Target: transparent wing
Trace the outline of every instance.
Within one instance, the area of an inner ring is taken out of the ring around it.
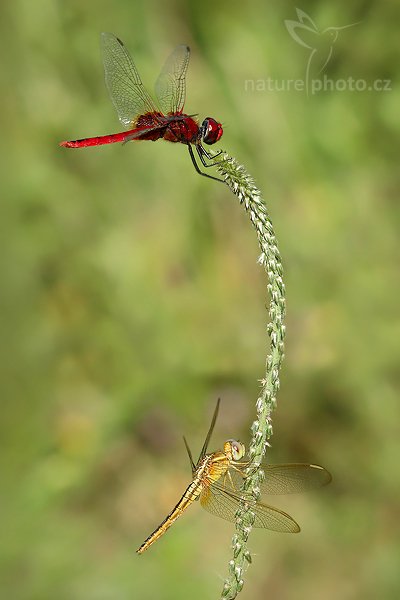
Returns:
[[[220,404],[220,398],[218,398],[217,401],[210,426],[203,445],[197,464],[199,464],[206,454],[208,446],[218,416]]]
[[[196,464],[194,463],[192,453],[185,436],[183,438],[186,449],[189,459],[191,467],[193,477],[195,476],[197,464],[198,466],[204,457],[205,457],[210,439],[213,432],[218,415],[220,404],[220,398],[218,398],[209,429],[204,442],[203,446]]]
[[[136,129],[132,130],[126,134],[124,139],[124,143],[137,139],[143,138],[144,134],[156,131],[165,128],[165,124],[161,122],[159,126],[156,125],[148,127],[137,127]]]
[[[179,45],[175,49],[167,59],[155,84],[155,91],[162,111],[166,114],[170,112],[177,113],[181,113],[185,102],[186,90],[186,76],[190,55],[190,50],[188,46],[184,45]]]
[[[331,474],[321,466],[317,465],[297,463],[272,465],[263,463],[262,467],[265,473],[265,480],[261,485],[261,490],[262,494],[271,495],[279,495],[303,492],[319,488],[329,483],[332,479]],[[231,469],[230,473],[234,488],[238,491],[242,485],[244,477],[244,471]]]
[[[202,506],[209,512],[214,515],[229,521],[234,521],[236,512],[238,509],[241,497],[232,491],[214,483],[210,486],[205,488],[201,495],[200,500]],[[256,503],[251,496],[245,496],[251,505],[251,509],[255,515],[254,527],[268,529],[274,531],[286,533],[296,533],[300,531],[300,527],[292,517],[286,513],[278,509],[259,502]]]
[[[148,112],[159,112],[151,97],[144,87],[138,72],[130,56],[122,42],[119,38],[110,33],[101,33],[101,47],[105,76],[106,85],[120,121],[127,127],[132,126],[137,116]]]
[[[327,470],[318,465],[298,463],[291,463],[291,464],[269,465],[265,465],[265,472],[266,478],[261,487],[263,494],[283,494],[303,492],[319,488],[331,482],[332,476]]]

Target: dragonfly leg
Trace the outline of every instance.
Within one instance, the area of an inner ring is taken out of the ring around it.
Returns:
[[[243,481],[257,470],[257,467],[255,466],[247,473],[246,474],[244,470],[252,466],[252,462],[250,461],[232,461],[229,468],[237,472],[242,476],[243,480]]]
[[[190,144],[188,144],[188,148],[191,159],[197,173],[205,177],[221,182],[225,184],[226,182],[222,179],[209,175],[201,171],[195,159],[194,153],[192,148]],[[202,160],[203,164],[204,164],[203,160],[199,152],[199,155]],[[205,163],[206,168],[208,166],[213,166],[211,165],[206,165]]]
[[[231,488],[235,491],[236,489],[234,485],[232,477],[229,471],[228,470],[227,474],[226,474],[229,480]]]
[[[234,484],[231,474],[228,469],[228,471],[223,475],[223,482],[222,484],[224,488],[228,488],[226,480],[228,479],[229,481],[229,485],[232,490],[232,491],[236,492],[237,490]],[[232,466],[229,468],[233,468]]]
[[[198,153],[200,159],[204,167],[208,168],[210,167],[217,166],[221,163],[229,159],[225,159],[220,161],[215,161],[214,159],[224,152],[222,151],[221,151],[214,155],[209,154],[205,149],[199,142],[197,145],[196,143],[196,149]],[[204,157],[213,162],[207,164]]]
[[[247,473],[244,477],[246,478],[253,474],[257,471],[259,467],[253,466]],[[251,467],[251,462],[246,463],[241,463],[247,468],[249,468],[250,465]],[[243,475],[243,472],[242,473]]]

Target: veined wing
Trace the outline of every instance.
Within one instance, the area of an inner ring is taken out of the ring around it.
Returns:
[[[287,464],[279,464],[275,465],[269,464],[263,464],[262,467],[265,473],[265,481],[260,485],[262,494],[271,495],[280,495],[303,492],[319,488],[329,483],[332,479],[331,474],[325,469],[318,465],[298,463],[291,463]],[[234,488],[238,491],[242,486],[244,478],[244,469],[236,470],[231,469],[230,473]]]
[[[199,465],[202,460],[206,455],[208,446],[218,415],[220,403],[220,398],[218,398],[209,429],[204,442],[203,446],[196,464],[194,463],[192,453],[185,436],[183,438],[188,455],[191,466],[192,476],[194,476],[196,471],[196,465]]]
[[[186,90],[186,76],[190,55],[190,50],[188,46],[179,44],[167,59],[155,84],[155,91],[161,108],[165,115],[170,112],[177,113],[181,113],[185,102]]]
[[[261,489],[264,494],[283,494],[303,492],[322,487],[331,482],[332,478],[331,474],[324,468],[318,465],[298,463],[288,463],[290,464],[265,465],[265,480],[261,486]]]
[[[124,136],[124,143],[137,139],[140,139],[143,135],[151,132],[155,132],[160,130],[165,129],[165,123],[161,122],[159,126],[156,125],[147,127],[138,127],[132,130],[125,133]]]
[[[274,531],[285,533],[296,533],[300,531],[300,527],[297,523],[291,516],[277,508],[255,501],[251,495],[244,494],[239,495],[232,491],[215,483],[210,486],[205,488],[200,497],[201,505],[209,512],[214,515],[229,521],[234,521],[240,502],[243,497],[250,503],[252,511],[254,515],[254,527],[268,529]]]
[[[149,112],[159,112],[151,97],[143,85],[138,72],[128,52],[120,39],[110,33],[101,33],[101,46],[106,85],[120,121],[127,127],[132,126],[137,116]]]

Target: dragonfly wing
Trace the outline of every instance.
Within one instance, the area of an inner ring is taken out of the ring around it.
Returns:
[[[165,124],[160,124],[160,126],[156,126],[156,125],[149,127],[139,127],[133,130],[126,132],[124,140],[124,143],[137,139],[139,139],[143,138],[143,135],[152,132],[156,132],[165,128]]]
[[[186,76],[190,55],[190,50],[188,46],[184,45],[179,45],[175,49],[167,59],[155,84],[155,91],[161,107],[164,114],[171,113],[181,113],[185,102],[186,90]]]
[[[193,458],[191,450],[185,437],[184,435],[183,438],[185,446],[189,459],[191,467],[192,473],[193,478],[195,475],[196,470],[196,466],[193,460]]]
[[[130,56],[122,42],[119,38],[110,33],[101,33],[101,46],[106,85],[120,120],[126,127],[132,126],[137,116],[149,112],[159,112],[154,103],[151,97],[143,85],[138,72]]]
[[[262,464],[262,468],[265,474],[265,481],[261,483],[261,493],[267,495],[280,495],[303,492],[318,488],[328,484],[332,478],[330,473],[321,466],[301,463],[291,463],[274,465],[268,464]],[[235,490],[239,492],[244,480],[245,474],[243,465],[243,469],[239,467],[238,470],[231,469],[229,473]]]
[[[332,479],[331,474],[325,469],[318,465],[298,463],[293,464],[263,465],[263,469],[265,473],[265,480],[261,486],[262,493],[269,495],[285,494],[302,492],[316,489],[328,484]]]
[[[217,484],[213,484],[204,489],[200,498],[201,505],[209,512],[214,515],[229,521],[233,522],[241,500],[241,496],[226,488]],[[291,516],[277,508],[261,503],[255,501],[250,494],[245,497],[251,506],[251,510],[254,515],[254,527],[268,529],[274,531],[286,533],[296,533],[300,531],[300,527],[297,523]]]
[[[220,404],[220,398],[218,398],[217,401],[210,426],[207,434],[201,451],[198,460],[197,464],[199,464],[206,454],[208,446],[218,416]]]

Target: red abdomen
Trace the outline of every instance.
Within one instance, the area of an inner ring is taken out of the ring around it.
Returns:
[[[81,139],[77,140],[67,141],[60,142],[60,146],[72,148],[84,147],[100,145],[119,142],[124,142],[127,134],[125,131],[120,133]]]
[[[198,124],[192,117],[178,113],[171,113],[165,116],[160,113],[154,112],[155,113],[148,112],[138,117],[136,121],[131,124],[136,126],[128,131],[108,135],[61,142],[60,145],[66,147],[75,148],[93,146],[135,140],[150,140],[155,141],[161,138],[171,142],[178,142],[186,144],[195,142],[199,134],[199,128]]]

